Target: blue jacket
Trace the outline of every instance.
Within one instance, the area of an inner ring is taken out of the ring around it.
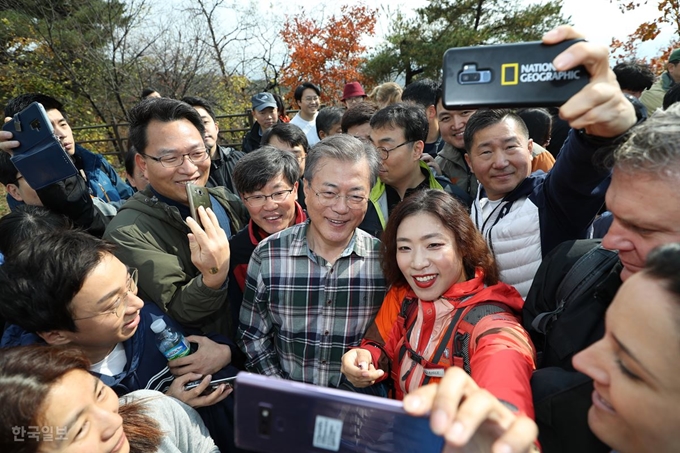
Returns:
[[[110,203],[121,202],[128,199],[134,193],[132,189],[117,173],[111,164],[101,155],[90,151],[77,144],[74,155],[76,162],[76,167],[83,170],[86,176],[92,195]]]
[[[120,396],[142,388],[165,392],[174,378],[169,369],[167,361],[155,344],[155,335],[150,328],[150,324],[159,317],[163,317],[167,325],[186,335],[192,334],[163,313],[155,303],[146,303],[140,312],[141,317],[139,325],[134,335],[123,343],[127,358],[127,363],[124,371],[116,376],[109,376],[93,373]],[[214,405],[197,409],[209,430],[216,444],[222,452],[236,451],[233,440],[233,399],[231,395],[224,400]],[[45,343],[38,335],[28,332],[16,325],[10,325],[3,335],[0,347],[7,347],[40,343]],[[214,379],[236,375],[238,371],[235,367],[229,365],[213,375]],[[221,344],[228,344],[234,352],[238,348],[232,341],[220,335],[209,335],[210,339]]]

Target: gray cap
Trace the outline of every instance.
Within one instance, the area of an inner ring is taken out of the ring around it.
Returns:
[[[262,92],[252,96],[251,100],[252,104],[252,108],[259,112],[267,108],[271,107],[276,108],[277,106],[276,102],[272,94],[266,92]]]

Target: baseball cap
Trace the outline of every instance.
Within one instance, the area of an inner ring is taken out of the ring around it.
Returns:
[[[255,95],[251,97],[252,108],[259,112],[267,108],[271,107],[276,108],[277,106],[276,102],[272,94],[266,92],[262,92]]]
[[[680,48],[676,49],[670,54],[668,62],[671,63],[676,63],[680,61]]]

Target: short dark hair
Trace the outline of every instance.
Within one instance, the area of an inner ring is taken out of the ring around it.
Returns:
[[[341,122],[343,114],[345,109],[338,107],[332,106],[328,106],[330,107],[325,107],[319,110],[316,119],[316,126],[317,132],[322,131],[328,135],[329,135],[333,126]]]
[[[544,147],[546,142],[547,143],[551,136],[552,126],[552,116],[548,110],[544,108],[526,108],[516,112],[519,117],[523,120],[528,130],[530,138],[536,143]]]
[[[0,151],[0,181],[5,187],[9,184],[17,184],[18,182],[17,177],[18,171],[12,162],[11,157],[8,153]]]
[[[6,262],[0,268],[0,312],[7,321],[17,325],[29,332],[48,332],[54,330],[65,330],[76,332],[77,328],[73,318],[71,303],[76,294],[80,291],[87,276],[102,260],[105,255],[113,253],[114,245],[83,232],[74,230],[60,230],[36,236],[34,240],[21,242],[6,258]]]
[[[128,111],[129,129],[129,142],[136,149],[138,153],[144,155],[147,144],[147,128],[149,123],[154,120],[166,123],[185,119],[191,122],[199,132],[203,139],[205,130],[202,119],[196,110],[191,106],[184,102],[168,98],[152,98],[141,101]]]
[[[341,124],[342,133],[347,133],[348,129],[353,127],[362,125],[370,122],[371,118],[376,112],[378,109],[377,105],[371,102],[365,102],[361,102],[354,105],[345,111],[342,117]]]
[[[211,103],[205,99],[200,97],[186,96],[181,99],[181,101],[186,103],[193,107],[199,107],[204,109],[215,122],[216,120],[216,116],[212,107]]]
[[[72,225],[71,221],[66,217],[53,211],[41,206],[35,206],[22,204],[18,206],[11,212],[0,219],[0,253],[6,256],[11,255],[18,246],[26,240],[31,239],[39,235],[59,230],[71,229]]]
[[[636,92],[648,89],[654,84],[655,76],[649,65],[632,61],[627,61],[614,66],[613,71],[622,90],[627,90]]]
[[[484,283],[488,285],[493,285],[499,282],[499,272],[494,257],[482,235],[474,224],[464,205],[451,195],[446,192],[435,189],[428,189],[414,193],[400,202],[390,215],[384,232],[381,238],[381,251],[383,272],[389,285],[407,285],[406,279],[399,268],[396,260],[397,246],[397,230],[404,219],[410,216],[425,213],[438,218],[453,234],[458,252],[462,257],[466,279],[472,279],[475,274],[475,269],[480,268],[485,272]]]
[[[299,126],[289,123],[276,123],[276,124],[264,132],[261,139],[261,145],[268,145],[272,137],[277,137],[279,140],[288,144],[292,147],[302,146],[306,154],[309,150],[309,143],[305,134]]]
[[[434,104],[436,107],[441,100],[443,104],[443,85],[440,83],[437,88],[435,94],[435,102]]]
[[[66,116],[63,108],[63,104],[54,98],[50,96],[38,93],[27,93],[15,97],[9,100],[6,105],[4,111],[4,117],[11,117],[20,112],[34,102],[38,102],[42,104],[46,111],[57,109],[65,118]]]
[[[135,157],[138,153],[134,147],[135,146],[131,146],[126,154],[124,163],[127,174],[132,176],[136,167],[136,162]]]
[[[516,113],[511,110],[505,109],[482,109],[475,112],[468,121],[464,133],[464,140],[466,151],[470,153],[475,134],[481,130],[499,123],[507,119],[512,119],[519,125],[520,131],[527,140],[529,139],[529,132],[525,123]]]
[[[680,84],[675,84],[671,86],[664,96],[662,106],[663,110],[667,110],[670,106],[680,101]],[[651,114],[655,112],[647,112]]]
[[[346,134],[336,134],[319,142],[313,147],[308,156],[304,174],[305,181],[310,185],[320,163],[324,159],[332,159],[343,162],[357,163],[366,158],[369,169],[370,187],[373,187],[376,183],[381,162],[375,147],[367,141],[361,140]]]
[[[678,270],[680,267],[680,243],[668,243],[654,248],[648,255],[644,266],[642,272],[652,278],[661,282],[665,288],[674,298],[679,308],[680,306],[680,274]]]
[[[147,87],[142,90],[140,98],[143,100],[147,98],[147,97],[155,92],[159,93],[157,92],[159,91],[151,87]]]
[[[299,164],[297,159],[291,152],[282,150],[269,145],[265,145],[258,149],[247,154],[237,162],[234,168],[232,178],[237,192],[241,194],[249,194],[261,189],[271,180],[281,174],[286,181],[292,185],[300,179],[301,173]]]
[[[280,118],[287,115],[286,108],[283,99],[279,94],[275,93],[271,93],[273,96],[277,105],[277,110]]]
[[[424,78],[413,82],[406,86],[403,91],[401,96],[402,102],[413,102],[425,108],[436,104],[437,89],[439,88],[439,83],[429,78]]]
[[[391,104],[378,111],[371,117],[370,123],[371,129],[379,129],[388,127],[402,129],[404,133],[404,136],[407,141],[425,141],[427,137],[429,129],[429,125],[425,111],[420,105],[412,104],[396,103],[398,104]]]
[[[300,102],[302,98],[302,93],[307,89],[312,89],[319,97],[321,94],[320,88],[314,84],[310,82],[304,82],[297,87],[294,92],[294,99],[298,102]]]

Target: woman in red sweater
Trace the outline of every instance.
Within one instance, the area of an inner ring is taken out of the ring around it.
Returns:
[[[403,395],[429,383],[439,382],[448,367],[458,366],[467,371],[479,386],[487,390],[514,411],[533,416],[530,379],[534,366],[534,348],[518,317],[524,301],[514,288],[498,281],[499,275],[492,253],[463,206],[446,192],[426,189],[407,198],[391,214],[382,238],[383,270],[391,288],[381,309],[359,348],[352,349],[343,356],[342,371],[351,384],[360,389],[390,378],[395,398],[402,399]]]

